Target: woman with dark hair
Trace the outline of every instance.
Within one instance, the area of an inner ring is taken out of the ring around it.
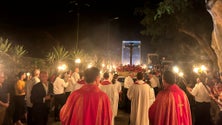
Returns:
[[[114,86],[115,92],[114,96],[113,113],[114,117],[117,116],[118,109],[119,95],[120,95],[122,91],[122,87],[121,83],[117,80],[118,76],[117,74],[114,74],[112,81],[112,83]]]
[[[25,83],[24,78],[25,80],[26,76],[25,72],[19,72],[18,76],[18,80],[14,87],[15,87],[15,109],[13,123],[14,121],[15,125],[23,125],[22,120],[23,118],[24,120],[26,110],[25,107]]]

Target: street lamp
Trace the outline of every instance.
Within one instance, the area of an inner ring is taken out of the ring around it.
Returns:
[[[75,61],[75,63],[79,64],[80,62],[81,64],[81,59],[77,58]]]
[[[63,65],[60,65],[57,67],[58,71],[64,71],[68,68],[67,67],[65,64],[61,64]]]
[[[76,66],[79,67],[80,62],[81,64],[81,60],[82,59],[79,58],[75,59]]]
[[[175,67],[174,65],[173,70],[175,73],[179,73],[179,69],[176,65]]]

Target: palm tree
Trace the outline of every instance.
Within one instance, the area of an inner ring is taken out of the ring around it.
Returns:
[[[21,58],[27,54],[29,52],[23,47],[25,46],[19,45],[15,45],[11,50],[11,54],[13,55],[11,55],[13,60],[15,63],[19,63]]]
[[[78,59],[78,58],[82,60],[85,55],[84,51],[82,50],[77,49],[71,52],[71,60],[73,60]]]
[[[51,64],[55,64],[61,61],[63,61],[67,60],[69,56],[69,52],[62,46],[56,46],[58,47],[53,47],[53,50],[47,54],[46,58],[49,63]]]
[[[69,56],[69,52],[62,46],[56,46],[58,47],[53,47],[52,51],[48,53],[46,57],[46,61],[50,64],[49,71],[50,69],[50,73],[56,72],[55,71],[55,67],[60,63],[68,60]]]
[[[0,39],[0,54],[1,62],[3,65],[4,68],[5,66],[9,73],[10,72],[14,72],[18,70],[19,70],[19,66],[21,68],[22,65],[18,65],[20,61],[21,58],[26,54],[27,54],[27,50],[25,50],[23,46],[19,45],[15,45],[13,46],[11,42],[8,41],[8,39],[3,39],[1,36]]]
[[[7,40],[9,39],[4,40],[1,36],[0,38],[0,53],[1,57],[4,56],[10,57],[8,53],[11,47],[12,43]]]
[[[81,60],[81,64],[76,64],[76,66],[80,67],[82,69],[86,69],[84,68],[88,65],[86,64],[89,63],[90,58],[89,54],[85,52],[82,50],[77,49],[73,51],[72,50],[70,57],[71,55],[70,59],[72,63],[73,62],[77,59],[80,59]]]

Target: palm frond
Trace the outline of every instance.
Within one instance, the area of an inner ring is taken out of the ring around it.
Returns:
[[[8,52],[11,47],[12,43],[7,40],[9,39],[4,40],[4,39],[0,37],[0,53],[4,54]]]
[[[46,59],[49,63],[53,64],[60,61],[64,61],[64,60],[68,59],[69,55],[69,52],[62,46],[56,46],[58,47],[53,47],[53,50],[47,54]]]
[[[27,49],[26,51],[24,47],[25,46],[19,45],[15,45],[13,51],[14,49],[13,54],[15,56],[17,57],[15,58],[20,58],[28,53]]]

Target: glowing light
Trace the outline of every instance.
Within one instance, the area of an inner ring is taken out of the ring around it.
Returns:
[[[91,68],[92,66],[92,64],[88,64],[87,68]]]
[[[206,71],[207,70],[206,66],[202,65],[201,65],[200,69],[202,70],[200,71]]]
[[[113,65],[113,69],[116,69],[116,67],[117,66]]]
[[[140,61],[136,60],[135,63],[135,65],[140,65]]]
[[[183,72],[179,72],[178,75],[179,77],[183,77],[184,75],[184,73]]]
[[[144,69],[148,68],[147,67],[145,64],[141,67]]]
[[[28,72],[25,74],[28,76],[30,76],[30,73]]]
[[[61,71],[62,71],[66,70],[67,66],[64,64],[59,66],[58,65],[58,70]]]
[[[105,64],[102,64],[103,69],[105,66]]]
[[[198,67],[194,67],[193,70],[193,72],[198,73],[199,69]]]
[[[176,65],[175,67],[174,65],[173,70],[175,73],[179,73],[179,69]]]
[[[75,60],[75,63],[81,63],[81,58],[80,60],[79,58]]]

